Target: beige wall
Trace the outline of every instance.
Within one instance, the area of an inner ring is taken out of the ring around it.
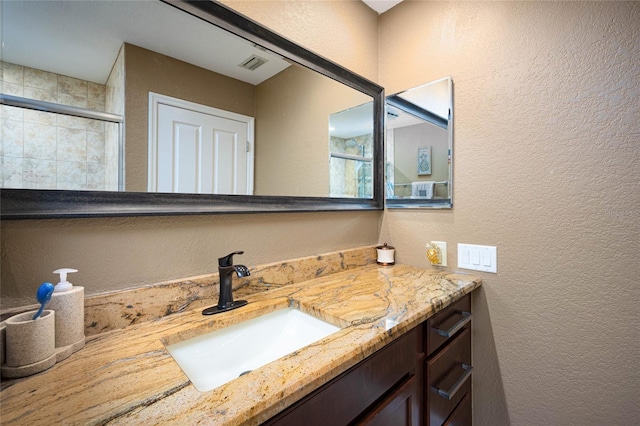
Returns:
[[[433,181],[440,182],[449,180],[449,165],[448,161],[449,139],[449,134],[447,130],[430,123],[423,123],[417,125],[407,126],[394,129],[394,170],[395,184],[422,181]],[[418,176],[417,171],[417,163],[418,149],[431,146],[431,174]],[[395,188],[394,194],[401,196],[411,196],[411,186],[400,186]],[[437,184],[434,188],[436,196],[447,198],[447,186]]]
[[[126,139],[125,162],[126,166],[125,187],[126,191],[147,191],[148,140],[148,115],[149,91],[249,116],[254,116],[254,86],[161,54],[129,44],[125,44],[125,93]]]
[[[461,242],[498,245],[499,274],[481,274],[486,282],[475,300],[474,355],[475,425],[632,425],[640,416],[636,403],[640,380],[637,371],[638,338],[637,323],[640,225],[639,214],[638,85],[640,57],[636,31],[640,16],[640,3],[406,2],[380,17],[380,51],[376,15],[360,2],[228,2],[240,11],[317,52],[369,78],[376,79],[391,93],[448,75],[454,77],[455,130],[455,187],[453,211],[385,211],[380,240],[396,245],[399,262],[425,266],[424,243],[433,239],[448,241],[450,265],[456,265],[455,244]],[[79,220],[2,221],[2,306],[32,299],[39,282],[52,278],[50,271],[59,266],[75,266],[81,270],[75,279],[93,293],[214,271],[217,256],[238,248],[247,250],[241,259],[249,265],[377,242],[380,214],[358,212]]]
[[[403,2],[380,17],[380,82],[390,94],[450,74],[454,82],[454,209],[449,211],[385,211],[381,240],[394,244],[399,262],[426,266],[424,243],[433,239],[447,241],[450,266],[456,267],[456,243],[488,244],[498,246],[498,274],[481,274],[485,282],[474,304],[474,424],[481,426],[518,425],[626,425],[638,423],[640,380],[637,368],[640,337],[638,329],[640,226],[640,172],[639,125],[640,43],[638,37],[640,3],[602,2]]]
[[[320,197],[329,196],[329,119],[330,115],[371,101],[371,97],[301,66],[293,65],[256,87],[256,149],[255,172],[255,195],[315,196]]]
[[[56,278],[50,271],[63,266],[75,267],[80,270],[71,280],[86,287],[86,293],[91,294],[149,284],[157,281],[215,272],[218,257],[241,248],[246,253],[237,260],[250,265],[377,243],[381,212],[314,213],[243,215],[225,215],[177,217],[119,218],[63,220],[2,221],[0,236],[2,253],[0,301],[2,308],[34,303],[36,289],[41,282]],[[372,79],[377,76],[377,15],[361,2],[319,2],[310,4],[287,1],[250,3],[250,9],[242,12],[332,60]],[[324,31],[318,23],[325,23],[330,16],[332,31]],[[141,100],[139,107],[146,112],[146,103]],[[134,136],[146,140],[146,133]],[[127,128],[127,138],[134,137]]]

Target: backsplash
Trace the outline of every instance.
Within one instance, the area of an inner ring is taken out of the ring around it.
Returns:
[[[85,335],[89,336],[139,323],[150,321],[172,314],[189,310],[203,308],[217,304],[219,289],[218,273],[164,282],[144,287],[92,296],[85,298]],[[244,278],[233,278],[234,298],[239,299],[254,294],[338,272],[371,264],[376,262],[376,250],[374,246],[370,246],[261,265],[249,266],[251,275]],[[32,309],[35,305],[3,311],[2,320],[14,314]]]

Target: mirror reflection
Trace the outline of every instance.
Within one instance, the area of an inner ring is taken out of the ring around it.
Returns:
[[[372,198],[373,166],[373,102],[365,104],[331,115],[329,124],[330,144],[330,192],[332,197]]]
[[[166,192],[284,196],[372,198],[373,108],[363,108],[370,130],[354,136],[347,129],[353,124],[337,118],[370,102],[371,97],[158,1],[120,2],[34,1],[28,2],[2,2],[2,92],[7,95],[69,106],[83,111],[104,112],[123,117],[124,127],[102,120],[3,105],[2,110],[3,131],[2,188]],[[362,158],[339,158],[333,154],[351,155]]]
[[[386,205],[390,208],[450,208],[452,204],[452,118],[453,114],[452,95],[452,81],[450,76],[386,97]]]

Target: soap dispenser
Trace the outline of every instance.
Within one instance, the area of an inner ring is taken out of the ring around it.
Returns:
[[[67,358],[74,352],[84,347],[85,342],[84,325],[84,287],[78,286],[74,286],[71,282],[67,281],[67,274],[77,272],[77,269],[64,268],[53,271],[60,275],[60,282],[55,286],[48,308],[55,311],[55,343],[57,355],[57,361]]]

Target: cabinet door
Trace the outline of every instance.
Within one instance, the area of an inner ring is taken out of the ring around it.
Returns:
[[[386,397],[378,404],[374,407],[361,419],[355,422],[354,425],[361,426],[387,426],[391,425],[398,426],[417,426],[421,423],[419,422],[420,412],[416,410],[416,403],[419,403],[419,394],[417,391],[417,385],[419,381],[414,374],[409,376],[401,383]]]
[[[408,377],[414,376],[414,382],[421,382],[421,358],[417,350],[422,344],[422,327],[419,326],[364,360],[349,370],[296,403],[264,424],[270,426],[342,426],[351,424],[360,419],[388,395],[394,391]],[[421,400],[419,396],[404,399],[414,404],[420,414]]]

